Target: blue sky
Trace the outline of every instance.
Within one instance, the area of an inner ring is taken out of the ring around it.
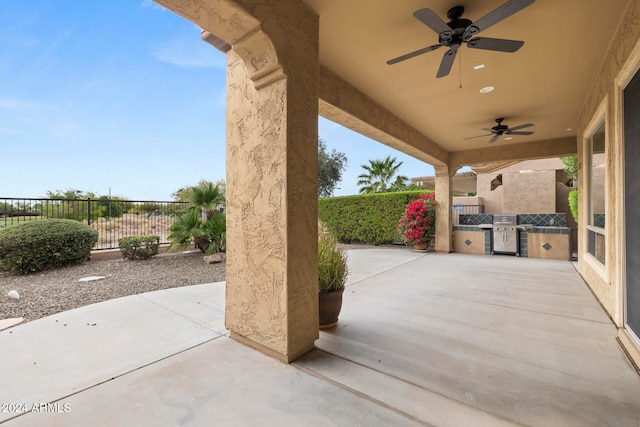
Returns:
[[[225,178],[225,56],[200,40],[198,27],[148,0],[73,1],[69,0],[31,0],[27,1],[3,1],[0,16],[0,190],[0,197],[42,197],[48,191],[77,189],[102,195],[111,194],[134,200],[170,200],[170,194],[181,187],[195,184],[202,179],[214,181]],[[329,148],[344,152],[349,164],[334,195],[358,194],[357,177],[368,160],[394,156],[404,162],[399,172],[410,177],[434,174],[431,166],[320,117],[319,134]]]

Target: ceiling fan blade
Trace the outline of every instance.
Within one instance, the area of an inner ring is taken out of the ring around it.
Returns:
[[[426,8],[415,11],[413,15],[416,18],[431,29],[438,34],[445,32],[451,32],[452,30],[444,21],[429,8]]]
[[[508,132],[509,135],[531,135],[535,132],[529,131],[517,131],[513,132]]]
[[[429,46],[407,54],[401,56],[390,60],[386,62],[388,65],[392,65],[399,62],[409,59],[414,57],[437,49],[441,47],[443,45],[437,44],[435,45]]]
[[[489,134],[495,133],[495,130],[494,129],[486,128],[482,128],[482,130],[489,132],[491,133]]]
[[[446,76],[449,74],[455,60],[457,52],[457,46],[452,46],[449,51],[445,52],[442,59],[440,66],[437,73],[436,77],[439,78]]]
[[[510,131],[516,131],[525,128],[530,127],[535,125],[531,123],[526,123],[528,124],[524,124],[520,125],[510,128]]]
[[[466,138],[463,140],[468,140],[482,137],[491,136],[492,134],[490,133],[488,134],[480,135],[472,137]]]
[[[465,33],[465,37],[469,32],[469,35],[477,33],[486,29],[514,14],[534,3],[535,0],[510,0],[499,7],[473,23]]]
[[[497,134],[493,136],[489,142],[490,143],[492,143],[496,142],[500,135]]]
[[[506,52],[512,53],[517,51],[523,46],[524,42],[520,41],[503,39],[491,38],[477,37],[468,41],[467,45],[471,48],[488,50]]]

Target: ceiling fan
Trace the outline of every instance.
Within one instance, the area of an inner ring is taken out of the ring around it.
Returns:
[[[488,143],[494,143],[500,136],[505,135],[531,135],[535,132],[529,131],[519,131],[522,129],[533,126],[535,125],[531,123],[528,123],[517,126],[510,128],[506,125],[502,125],[503,118],[498,118],[494,120],[497,122],[497,125],[491,128],[482,128],[486,131],[491,133],[468,138],[465,139],[465,140],[488,136],[494,135]]]
[[[437,49],[443,46],[450,48],[443,56],[436,78],[448,76],[454,62],[458,50],[464,42],[470,48],[480,49],[512,53],[517,51],[525,43],[521,41],[481,37],[473,37],[477,34],[532,4],[536,0],[510,0],[475,22],[461,17],[464,12],[464,6],[453,7],[446,13],[450,22],[446,23],[429,8],[417,10],[413,15],[419,20],[439,35],[439,43],[418,50],[387,61],[388,66]]]

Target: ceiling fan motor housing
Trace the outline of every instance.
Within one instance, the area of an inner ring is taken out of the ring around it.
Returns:
[[[501,136],[502,135],[506,132],[507,134],[509,130],[508,126],[502,124],[503,118],[499,118],[495,120],[498,124],[490,129],[495,132],[494,133]]]
[[[471,26],[473,22],[468,19],[461,18],[461,16],[464,12],[464,7],[460,6],[452,7],[447,13],[447,17],[451,20],[446,24],[454,31],[450,32],[443,32],[439,34],[439,43],[444,46],[459,45],[466,41],[464,35],[467,28]]]

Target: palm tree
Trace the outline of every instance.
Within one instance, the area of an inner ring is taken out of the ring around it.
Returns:
[[[205,215],[207,220],[211,218],[217,208],[226,201],[218,184],[215,185],[208,181],[206,184],[198,186],[192,187],[190,197],[190,209],[192,209],[200,212]]]
[[[224,251],[226,246],[226,218],[224,213],[216,211],[225,201],[224,196],[218,185],[210,183],[205,185],[190,187],[190,205],[185,212],[178,216],[174,222],[169,228],[170,233],[168,237],[171,242],[169,249],[175,247],[185,250],[192,241],[199,250],[206,254]]]
[[[358,176],[358,185],[361,186],[360,193],[377,193],[393,191],[400,191],[405,189],[408,177],[401,175],[396,176],[397,171],[403,162],[397,162],[397,158],[388,156],[383,160],[369,160],[370,165],[360,165],[367,172]],[[392,180],[395,176],[395,181]]]

